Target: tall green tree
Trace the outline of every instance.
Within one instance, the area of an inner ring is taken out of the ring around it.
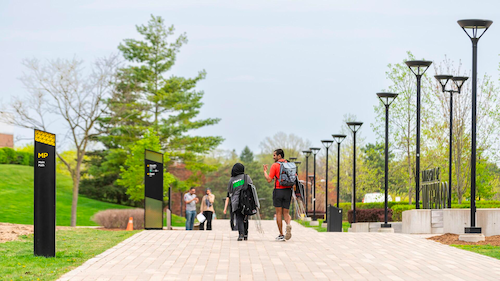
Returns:
[[[250,163],[254,161],[254,157],[253,152],[248,148],[250,147],[246,146],[245,147],[242,152],[240,156],[241,161],[245,162],[246,163]]]
[[[181,47],[188,42],[186,34],[182,34],[172,39],[175,32],[174,26],[167,27],[161,17],[151,16],[150,21],[145,25],[141,25],[136,27],[141,39],[125,39],[118,47],[126,61],[128,65],[119,71],[119,82],[115,84],[115,92],[112,98],[107,101],[109,108],[106,115],[101,120],[102,133],[99,138],[110,150],[109,154],[126,152],[130,153],[136,141],[140,141],[148,128],[152,128],[159,138],[159,150],[164,151],[170,159],[184,162],[187,169],[193,171],[192,176],[187,180],[190,184],[173,183],[173,187],[181,191],[200,182],[201,175],[215,169],[215,165],[209,165],[203,162],[202,156],[217,147],[224,140],[219,136],[193,136],[192,131],[203,127],[217,124],[221,120],[216,118],[201,119],[197,118],[203,105],[202,100],[204,92],[197,89],[197,83],[206,78],[206,73],[203,69],[193,78],[186,78],[173,75],[167,76],[175,62]],[[126,170],[130,167],[122,163]],[[171,163],[164,163],[167,167]]]

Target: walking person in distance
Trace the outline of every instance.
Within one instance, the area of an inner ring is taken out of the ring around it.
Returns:
[[[231,177],[229,181],[228,188],[228,196],[226,199],[224,210],[224,214],[226,214],[228,205],[230,202],[233,213],[236,217],[236,222],[239,234],[238,241],[247,240],[248,238],[248,215],[243,215],[241,211],[240,204],[240,194],[243,188],[248,187],[248,184],[253,184],[252,180],[249,175],[244,174],[244,165],[240,163],[236,163],[233,167],[231,173]]]
[[[207,189],[205,194],[202,199],[201,202],[200,212],[202,212],[206,219],[207,220],[200,224],[199,230],[204,230],[204,225],[206,221],[207,225],[206,230],[212,230],[212,221],[214,210],[213,204],[215,201],[215,195],[211,193],[211,189]]]
[[[196,203],[198,203],[199,199],[197,198],[195,193],[196,191],[194,187],[191,187],[189,191],[185,194],[184,195],[184,201],[186,205],[186,230],[193,230],[194,224],[194,219],[196,215]]]

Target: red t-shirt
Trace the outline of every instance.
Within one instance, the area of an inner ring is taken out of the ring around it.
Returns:
[[[281,186],[279,182],[280,170],[280,164],[276,162],[277,163],[273,163],[270,169],[269,177],[273,178],[275,181],[275,187],[276,189],[280,189],[291,188],[290,186]],[[281,159],[277,161],[280,162],[286,162],[285,159]]]

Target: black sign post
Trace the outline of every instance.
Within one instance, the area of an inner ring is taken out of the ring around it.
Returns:
[[[145,211],[144,226],[145,229],[163,229],[163,154],[145,149],[145,200],[144,207]]]
[[[34,155],[35,159],[34,168],[34,256],[55,257],[55,241],[56,219],[56,185],[55,152],[55,134],[48,133],[40,130],[35,130],[35,136]]]

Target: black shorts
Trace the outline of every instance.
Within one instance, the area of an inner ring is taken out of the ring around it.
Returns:
[[[278,189],[275,188],[273,191],[273,203],[274,207],[281,207],[285,209],[289,209],[290,207],[292,195],[292,188]]]

